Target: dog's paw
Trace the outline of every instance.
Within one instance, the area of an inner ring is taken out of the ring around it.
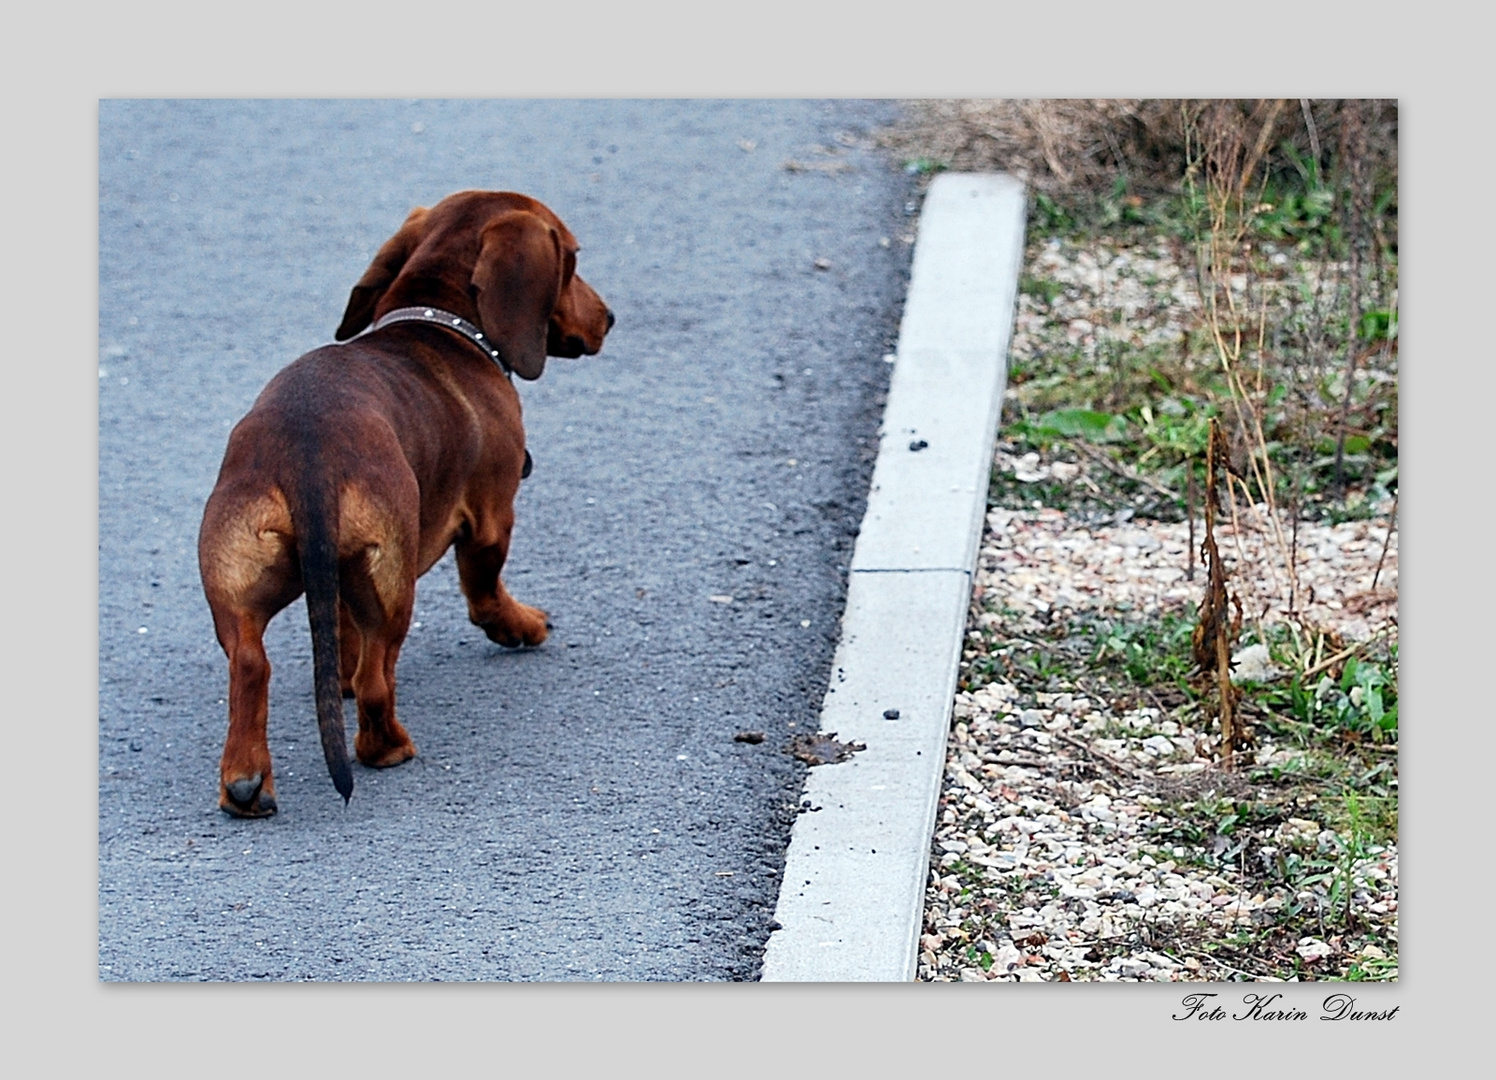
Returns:
[[[370,768],[387,768],[397,766],[415,757],[417,752],[413,743],[407,736],[401,741],[388,741],[369,735],[361,731],[355,738],[355,755],[360,763]]]
[[[531,647],[538,646],[546,640],[550,627],[545,611],[515,602],[507,613],[507,618],[503,620],[487,620],[477,623],[490,640],[507,648]]]
[[[256,774],[229,782],[221,781],[221,786],[219,806],[221,810],[235,817],[252,818],[269,817],[277,812],[278,803],[261,773]]]

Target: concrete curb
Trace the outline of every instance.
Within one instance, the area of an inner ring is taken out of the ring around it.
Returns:
[[[846,611],[820,724],[843,741],[867,744],[847,762],[814,767],[801,800],[810,803],[793,828],[776,914],[781,928],[769,936],[762,981],[909,981],[915,977],[929,855],[971,586],[985,512],[988,478],[1005,384],[1005,364],[1023,252],[1025,196],[1021,182],[1004,175],[944,174],[935,179],[925,199],[871,491],[852,561]]]

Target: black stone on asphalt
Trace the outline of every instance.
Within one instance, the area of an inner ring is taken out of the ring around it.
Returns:
[[[912,249],[902,241],[912,181],[872,145],[871,132],[895,119],[894,105],[862,102],[107,101],[100,104],[99,481],[99,964],[103,980],[739,980],[757,977],[806,769],[786,752],[794,735],[815,731],[845,598],[846,571],[864,504]],[[519,384],[536,472],[522,484],[506,581],[517,598],[547,610],[555,629],[540,649],[504,651],[467,622],[450,555],[420,581],[414,627],[398,662],[398,707],[420,756],[391,771],[355,767],[357,790],[346,809],[327,777],[315,728],[306,608],[299,600],[270,625],[271,737],[280,814],[261,821],[230,820],[215,807],[228,675],[197,577],[195,535],[230,429],[276,370],[332,337],[353,284],[411,208],[466,188],[521,190],[549,204],[581,240],[580,269],[619,320],[599,357],[550,361],[540,382]]]

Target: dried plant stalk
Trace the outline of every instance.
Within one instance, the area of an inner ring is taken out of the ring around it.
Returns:
[[[1218,421],[1212,417],[1206,459],[1205,533],[1201,554],[1207,573],[1206,591],[1199,610],[1199,617],[1192,634],[1193,659],[1203,676],[1215,675],[1221,737],[1219,755],[1223,768],[1231,769],[1235,750],[1247,742],[1246,732],[1240,723],[1236,707],[1240,693],[1230,680],[1231,651],[1241,631],[1242,611],[1239,599],[1227,590],[1225,569],[1216,543],[1215,526],[1221,511],[1218,472],[1229,473],[1227,443]]]
[[[1267,524],[1284,563],[1288,581],[1288,610],[1299,609],[1299,584],[1289,541],[1284,532],[1276,499],[1276,483],[1263,424],[1261,404],[1266,392],[1263,370],[1267,319],[1266,302],[1253,318],[1240,307],[1232,279],[1250,223],[1252,211],[1267,180],[1263,161],[1286,100],[1259,101],[1248,116],[1236,102],[1186,103],[1180,108],[1189,161],[1186,174],[1186,187],[1201,194],[1208,220],[1197,238],[1196,282],[1201,295],[1204,320],[1227,383],[1242,443],[1249,444],[1243,463],[1266,509]],[[1240,374],[1249,342],[1257,352],[1256,386],[1250,390]],[[1250,336],[1243,331],[1250,321],[1256,324]]]

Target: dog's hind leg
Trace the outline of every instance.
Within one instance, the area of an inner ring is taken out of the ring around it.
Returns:
[[[340,687],[343,698],[354,697],[353,682],[361,650],[361,635],[346,602],[340,603],[339,610]]]
[[[263,645],[264,622],[251,613],[237,613],[219,620],[219,636],[229,660],[229,727],[220,764],[220,808],[236,817],[262,817],[276,813],[275,786],[267,736],[269,664]]]
[[[395,672],[397,659],[413,613],[415,590],[415,567],[389,547],[372,546],[363,553],[342,560],[340,591],[348,618],[354,623],[358,654],[351,682],[357,705],[358,727],[354,748],[357,759],[368,767],[396,766],[415,756],[417,749],[396,715]]]
[[[401,642],[387,640],[382,634],[366,634],[355,684],[358,712],[358,731],[355,737],[355,753],[359,761],[366,766],[380,768],[398,765],[414,757],[418,750],[395,714],[395,668]]]
[[[301,592],[300,577],[286,539],[291,523],[283,500],[274,494],[247,500],[216,496],[208,501],[199,550],[204,587],[218,638],[229,663],[228,730],[220,765],[220,809],[239,817],[261,817],[276,813],[275,787],[267,735],[269,664],[262,637],[269,620]]]
[[[468,602],[470,621],[481,628],[491,640],[507,647],[536,646],[546,641],[549,625],[545,612],[517,601],[507,593],[500,576],[507,554],[513,516],[503,520],[493,536],[463,536],[456,541],[456,557],[461,585]]]

